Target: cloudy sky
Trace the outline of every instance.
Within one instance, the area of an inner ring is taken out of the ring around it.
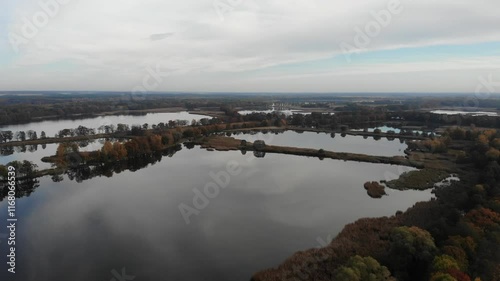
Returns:
[[[105,90],[128,91],[134,90],[205,92],[217,91],[236,92],[475,92],[481,79],[492,80],[495,93],[500,91],[500,0],[371,0],[363,1],[339,0],[103,0],[3,0],[0,6],[0,90]]]

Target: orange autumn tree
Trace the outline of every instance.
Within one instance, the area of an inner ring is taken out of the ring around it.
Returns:
[[[114,161],[121,160],[125,159],[128,155],[128,153],[127,149],[125,145],[119,142],[117,142],[111,143],[110,141],[106,141],[103,146],[101,150],[101,159],[104,161]]]
[[[117,159],[121,160],[126,158],[128,154],[128,153],[125,147],[122,143],[118,142],[114,142],[116,143],[113,143],[113,154],[116,158]]]
[[[466,216],[466,220],[469,224],[473,226],[475,230],[479,233],[483,233],[486,231],[500,231],[500,214],[491,210],[491,209],[480,207],[482,208],[475,209],[468,212]]]
[[[496,161],[497,160],[500,158],[500,151],[495,148],[491,147],[486,153],[486,157],[490,160]]]
[[[467,254],[463,248],[455,246],[448,245],[446,246],[445,246],[441,249],[444,254],[453,258],[456,262],[459,267],[459,269],[463,271],[467,271],[469,266],[469,262]]]
[[[68,154],[73,153],[79,153],[79,148],[77,144],[75,143],[68,143],[64,142],[59,144],[56,151],[56,163],[59,165],[63,165],[63,166],[67,164],[68,156]]]
[[[152,151],[159,151],[163,149],[162,139],[160,135],[151,135],[153,136],[149,136],[149,140],[150,146]]]
[[[102,160],[107,161],[111,160],[113,157],[113,146],[111,142],[110,141],[106,141],[101,149],[101,154]]]

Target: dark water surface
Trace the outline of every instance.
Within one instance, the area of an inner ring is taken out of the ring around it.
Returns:
[[[431,199],[430,191],[386,191],[390,194],[380,199],[371,199],[363,188],[363,182],[370,180],[391,179],[410,168],[387,165],[362,163],[282,155],[267,155],[263,158],[256,158],[250,153],[243,155],[239,152],[210,152],[196,148],[189,150],[185,148],[170,157],[163,157],[160,162],[135,172],[127,171],[112,175],[98,177],[78,183],[65,177],[64,181],[55,183],[49,177],[41,178],[39,187],[29,196],[17,200],[17,272],[14,277],[7,273],[6,257],[7,247],[5,237],[0,235],[0,280],[45,281],[71,280],[76,281],[111,281],[125,269],[126,274],[135,276],[135,280],[218,280],[222,281],[249,280],[253,272],[278,265],[294,252],[320,246],[320,242],[334,236],[348,223],[362,217],[391,216],[398,210],[405,210],[416,202]],[[218,195],[207,198],[208,206],[198,210],[199,214],[190,216],[188,225],[179,210],[180,203],[194,208],[193,198],[198,190],[202,193],[205,186],[220,186]],[[6,233],[7,203],[5,199],[0,205],[0,234]],[[218,185],[213,175],[229,175],[228,164],[237,172],[229,176],[229,182],[222,176]]]

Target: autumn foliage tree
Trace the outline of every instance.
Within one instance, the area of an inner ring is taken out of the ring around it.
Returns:
[[[346,264],[338,268],[336,271],[334,280],[341,281],[384,281],[395,280],[391,275],[390,271],[386,267],[379,264],[379,262],[371,257],[363,257],[356,255],[358,256],[351,257]]]
[[[456,262],[460,270],[465,271],[467,271],[469,264],[467,253],[466,254],[465,250],[460,247],[447,245],[447,246],[442,247],[442,252],[446,255],[452,257]]]
[[[100,152],[101,160],[104,161],[117,161],[125,159],[128,155],[128,153],[127,149],[125,145],[119,142],[117,142],[111,143],[110,141],[106,141],[101,149],[101,154]]]
[[[500,214],[490,209],[479,207],[481,208],[474,209],[467,213],[466,220],[478,233],[483,234],[490,231],[500,231]]]
[[[493,161],[498,161],[496,160],[500,159],[500,151],[497,149],[492,147],[486,152],[486,156],[488,160]]]
[[[403,226],[394,228],[390,236],[390,248],[389,250],[392,261],[391,262],[391,269],[396,277],[403,280],[420,280],[428,272],[428,268],[436,253],[438,252],[433,238],[429,232],[420,228],[414,226],[410,227]]]
[[[467,281],[471,281],[471,277],[461,270],[459,265],[457,261],[451,256],[445,254],[443,255],[436,256],[433,262],[432,266],[433,272],[431,276],[431,280],[446,280]]]
[[[112,159],[113,157],[113,146],[111,142],[110,141],[106,141],[101,149],[101,157],[103,161],[108,161]]]
[[[151,150],[154,151],[159,151],[163,148],[162,139],[160,135],[151,135],[153,136],[149,136],[149,141]]]
[[[57,148],[56,153],[56,157],[60,159],[61,161],[65,159],[67,155],[73,153],[77,153],[79,152],[79,148],[77,144],[75,143],[68,143],[64,142],[66,143],[60,143]]]
[[[445,138],[438,138],[440,139],[427,140],[423,141],[422,144],[425,147],[430,151],[434,153],[439,153],[446,152],[449,141]]]
[[[115,155],[117,159],[121,160],[126,158],[128,154],[128,153],[125,147],[122,143],[118,142],[114,142],[116,143],[113,143],[113,147],[114,155]]]

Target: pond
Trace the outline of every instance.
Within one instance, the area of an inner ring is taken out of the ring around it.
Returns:
[[[373,137],[368,137],[336,134],[333,138],[330,134],[311,132],[305,132],[301,133],[293,131],[287,131],[276,134],[272,133],[264,134],[260,132],[255,134],[242,134],[234,135],[233,138],[242,139],[252,142],[256,140],[264,140],[266,144],[282,146],[323,149],[328,151],[356,153],[363,154],[381,156],[405,156],[404,151],[407,147],[405,142],[401,143],[399,139],[391,140],[384,138],[375,141]]]
[[[184,149],[143,169],[96,177],[79,183],[66,178],[61,182],[54,182],[48,177],[40,178],[40,186],[29,196],[17,200],[17,274],[7,280],[31,281],[60,280],[84,281],[93,280],[111,280],[123,270],[137,280],[217,280],[222,281],[249,280],[253,272],[278,265],[296,251],[322,246],[320,242],[336,235],[345,225],[363,217],[389,216],[400,210],[405,210],[416,202],[431,199],[431,191],[399,191],[387,190],[388,194],[381,199],[370,199],[363,187],[363,183],[370,180],[389,180],[412,168],[380,164],[362,163],[284,155],[269,154],[262,158],[256,158],[250,153],[243,155],[239,152],[210,152],[196,147],[192,149]],[[186,219],[180,212],[179,206],[194,206],[195,194],[206,194],[205,187],[219,185],[219,192],[217,196],[196,195],[204,205]],[[0,233],[4,232],[7,215],[7,203],[4,199],[0,204]],[[6,255],[2,254],[0,260],[2,267],[0,279],[6,281]],[[6,242],[0,244],[0,253],[7,253]]]
[[[498,113],[494,112],[474,111],[464,111],[446,110],[435,110],[430,112],[435,114],[452,115],[462,115],[481,116],[498,116]]]
[[[266,114],[276,112],[281,114],[285,114],[287,116],[294,114],[310,114],[310,112],[306,112],[299,110],[276,110],[272,109],[270,110],[244,110],[238,111],[239,114],[244,115],[248,115],[254,113],[262,113]]]
[[[254,113],[262,113],[266,114],[275,112],[279,113],[284,114],[287,116],[294,114],[310,114],[310,112],[306,112],[301,110],[289,109],[280,108],[274,104],[272,104],[271,108],[267,110],[257,109],[259,110],[241,110],[237,112],[242,115],[246,115]]]
[[[402,129],[385,125],[383,126],[366,128],[367,132],[373,132],[377,129],[378,129],[383,133],[387,133],[390,131],[394,131],[395,134],[400,134]],[[423,132],[425,131],[405,128],[403,126],[403,131],[406,132],[411,132],[414,134],[418,133],[419,134],[425,133]],[[356,131],[360,132],[365,130],[363,129],[353,129],[350,131]],[[432,132],[432,130],[427,130],[426,132]]]
[[[161,123],[161,122],[166,123],[171,120],[188,120],[190,123],[193,119],[199,121],[200,119],[207,118],[211,119],[211,117],[202,115],[194,114],[187,112],[176,112],[174,113],[149,113],[142,115],[115,115],[69,120],[65,119],[57,120],[50,120],[25,124],[4,126],[0,126],[0,130],[5,131],[9,130],[13,132],[35,130],[40,138],[41,131],[45,131],[47,137],[52,137],[62,129],[74,129],[81,125],[90,128],[96,129],[104,125],[109,125],[126,124],[130,126],[135,125],[140,125],[147,123],[150,125]]]

